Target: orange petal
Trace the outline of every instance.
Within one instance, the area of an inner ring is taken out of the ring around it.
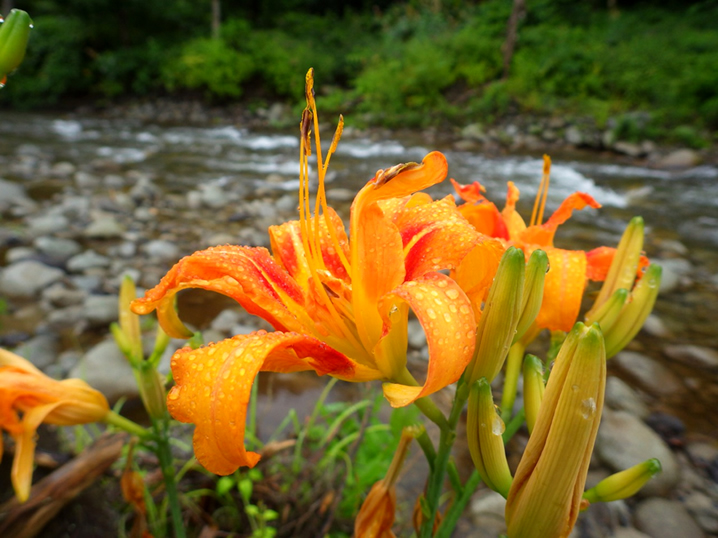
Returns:
[[[502,211],[502,217],[505,223],[510,238],[514,239],[522,232],[526,229],[526,223],[516,210],[516,203],[519,198],[519,191],[513,182],[509,181],[507,185],[507,195],[505,207]]]
[[[396,305],[398,300],[406,302],[416,315],[425,332],[429,349],[429,361],[426,381],[421,387],[409,386],[386,382],[383,387],[385,395],[393,407],[400,407],[408,405],[417,399],[431,394],[458,380],[471,359],[474,350],[476,323],[469,299],[454,280],[440,273],[428,273],[417,280],[406,282],[382,299],[381,308],[384,320],[388,321],[391,308]],[[385,334],[389,334],[390,327],[384,327]]]
[[[552,330],[569,331],[573,326],[578,316],[586,281],[586,254],[582,251],[574,251],[552,248],[546,248],[550,267],[545,279],[543,301],[535,323],[540,327]]]
[[[487,201],[482,193],[485,192],[485,188],[477,181],[475,181],[471,184],[467,185],[462,185],[452,178],[449,179],[460,198],[466,202],[472,204],[478,202]]]
[[[278,330],[299,329],[299,324],[289,308],[296,308],[304,303],[302,290],[289,274],[272,259],[266,249],[227,245],[199,251],[182,259],[165,275],[157,286],[146,292],[144,298],[133,301],[131,307],[136,314],[147,314],[156,309],[160,323],[171,337],[187,337],[176,315],[173,304],[174,295],[182,289],[191,288],[200,288],[224,294],[238,301],[249,313],[263,318]]]
[[[249,335],[241,335],[195,350],[185,347],[174,354],[171,364],[176,386],[171,389],[167,400],[169,412],[179,421],[195,423],[194,448],[198,461],[211,472],[222,475],[230,474],[241,466],[254,466],[259,459],[259,454],[244,450],[244,437],[247,408],[254,379],[260,370],[295,371],[315,369],[320,375],[327,373],[351,379],[355,365],[346,357],[315,338],[302,334],[260,331]]]
[[[288,272],[301,286],[305,287],[310,275],[301,235],[301,226],[299,221],[290,221],[278,226],[270,226],[269,233],[274,259],[285,268]],[[335,278],[346,280],[348,276],[339,254],[336,249],[329,230],[330,226],[346,260],[349,256],[349,244],[342,220],[330,206],[325,214],[319,217],[319,233],[322,256],[325,266]],[[309,220],[309,228],[313,230],[315,218]]]
[[[553,246],[553,241],[555,233],[558,227],[569,219],[572,214],[573,210],[580,210],[588,206],[596,209],[602,206],[586,193],[576,192],[566,198],[552,215],[544,224],[537,226],[531,226],[517,236],[517,240],[526,244],[530,244],[545,247]]]
[[[593,281],[604,281],[607,275],[615,255],[616,249],[604,246],[592,250],[586,253],[587,261],[587,278]],[[646,268],[650,263],[649,259],[645,256],[640,256],[637,273],[637,278],[641,277]]]
[[[456,270],[452,272],[452,276],[470,299],[477,322],[480,317],[482,304],[491,285],[506,247],[500,240],[484,237],[482,241],[471,250],[460,263]]]

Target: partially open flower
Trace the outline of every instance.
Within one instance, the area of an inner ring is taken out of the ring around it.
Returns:
[[[18,499],[23,503],[29,496],[32,477],[37,428],[43,423],[67,426],[101,421],[110,412],[108,402],[102,394],[80,379],[55,380],[45,375],[28,361],[8,351],[0,349],[0,429],[7,431],[17,444],[11,472],[11,479]],[[2,446],[0,442],[0,458],[2,455]]]

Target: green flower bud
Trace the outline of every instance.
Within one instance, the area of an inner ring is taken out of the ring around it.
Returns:
[[[609,332],[619,318],[619,316],[629,296],[629,291],[622,288],[615,291],[608,300],[603,303],[599,308],[592,312],[590,316],[587,313],[586,320],[586,324],[598,323],[601,327],[602,331],[604,335]]]
[[[469,449],[474,464],[484,483],[490,488],[506,497],[512,482],[512,477],[508,464],[502,435],[505,429],[504,423],[497,413],[494,404],[490,384],[486,378],[481,378],[472,385],[469,398],[467,424],[467,437]]]
[[[653,458],[636,465],[628,469],[612,475],[601,481],[594,487],[584,493],[583,498],[591,503],[598,502],[607,502],[624,499],[634,495],[654,476],[663,470],[658,459]]]
[[[540,310],[543,297],[545,277],[548,269],[549,262],[547,254],[541,250],[536,250],[531,254],[527,266],[522,299],[521,312],[513,342],[517,342],[526,332],[534,321]]]
[[[526,422],[529,434],[533,431],[544,394],[545,389],[544,376],[544,364],[538,357],[528,354],[525,358],[523,363],[524,393],[524,406]]]
[[[27,12],[17,9],[13,9],[0,27],[0,82],[4,83],[5,76],[13,71],[20,65],[24,58],[30,31],[33,26],[32,21]]]

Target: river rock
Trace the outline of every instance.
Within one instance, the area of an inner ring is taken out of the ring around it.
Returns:
[[[648,535],[637,530],[637,529],[630,527],[620,527],[615,529],[613,533],[612,538],[653,538]]]
[[[699,369],[708,370],[718,370],[718,352],[711,348],[694,345],[671,345],[664,348],[665,355],[674,360],[679,362]]]
[[[625,411],[639,418],[644,419],[651,413],[646,404],[642,401],[637,393],[627,384],[619,378],[611,376],[607,378],[605,393],[605,405],[615,410]]]
[[[81,305],[72,305],[60,309],[52,310],[46,317],[47,324],[51,329],[59,331],[69,329],[75,329],[81,326],[84,316],[84,307]]]
[[[112,404],[121,397],[138,397],[138,390],[133,372],[127,360],[118,348],[113,339],[109,338],[92,347],[71,371],[69,376],[83,379],[96,389],[103,393]]]
[[[74,240],[54,237],[50,236],[42,236],[35,239],[33,244],[36,249],[47,257],[52,263],[63,264],[73,256],[79,253],[82,249],[81,245]]]
[[[658,498],[653,498],[642,502],[638,506],[635,513],[635,523],[637,528],[653,538],[701,538],[705,536],[702,530],[680,502]]]
[[[646,319],[641,329],[653,337],[667,339],[672,337],[673,335],[661,318],[654,314],[650,314]]]
[[[664,396],[677,393],[684,389],[679,377],[666,367],[652,359],[639,353],[630,351],[622,351],[613,358],[612,362],[632,378],[645,390],[652,394],[659,396]]]
[[[688,287],[691,283],[690,275],[694,269],[688,260],[680,258],[655,259],[651,261],[656,263],[662,267],[662,273],[659,293],[664,294],[669,293],[681,287]]]
[[[74,256],[68,260],[66,265],[68,270],[72,272],[79,273],[92,268],[105,268],[110,266],[111,262],[110,258],[102,255],[91,249],[87,250]]]
[[[36,207],[36,203],[27,196],[24,188],[20,185],[0,178],[0,212],[8,209],[14,206],[20,206],[29,210],[30,210]]]
[[[124,229],[117,221],[114,216],[108,215],[96,215],[93,220],[84,231],[85,237],[96,239],[107,239],[120,237],[124,233]]]
[[[703,530],[714,535],[718,532],[718,505],[705,494],[696,490],[683,499],[683,503],[685,507]]]
[[[148,257],[158,261],[170,262],[174,262],[178,260],[180,256],[180,249],[176,244],[170,241],[162,240],[151,240],[140,248]]]
[[[118,297],[113,295],[90,295],[86,297],[83,306],[83,316],[90,326],[106,326],[118,319]]]
[[[30,234],[36,236],[54,233],[65,230],[69,227],[69,222],[67,218],[60,214],[54,213],[50,213],[28,219],[28,230]]]
[[[23,297],[30,298],[35,296],[45,287],[61,279],[64,275],[62,270],[52,267],[47,266],[39,262],[31,260],[24,260],[13,264],[4,269],[0,277],[0,295]]]
[[[425,333],[420,323],[417,319],[410,319],[408,322],[408,345],[414,349],[419,350],[427,345],[427,341]]]
[[[612,149],[615,151],[635,158],[644,155],[644,150],[641,145],[628,142],[624,141],[618,141],[613,144]]]
[[[624,411],[613,411],[604,407],[604,411],[596,442],[595,449],[597,456],[610,468],[616,473],[651,458],[656,458],[660,461],[663,470],[646,484],[640,492],[644,495],[663,495],[669,492],[678,482],[680,478],[680,469],[677,459],[670,449],[658,435],[638,418]]]
[[[697,166],[701,161],[700,155],[696,151],[689,149],[680,149],[672,152],[660,159],[656,164],[658,167],[668,169],[679,169]]]
[[[492,538],[506,533],[505,510],[506,500],[499,494],[491,490],[486,489],[475,496],[471,503],[469,513],[474,526],[472,535],[481,538]]]
[[[74,176],[75,183],[80,189],[86,188],[90,188],[94,187],[98,185],[100,181],[98,177],[94,175],[84,171],[78,171]]]
[[[39,369],[44,370],[56,360],[58,348],[58,339],[57,335],[49,333],[40,334],[24,342],[16,348],[13,352],[29,361]]]
[[[85,291],[78,289],[71,289],[59,282],[58,282],[42,290],[42,300],[54,308],[63,308],[69,306],[81,304],[87,295]]]
[[[5,262],[8,264],[12,264],[23,260],[36,259],[38,254],[34,248],[28,247],[16,247],[8,250],[5,255]]]
[[[217,315],[210,325],[210,329],[223,333],[225,337],[231,333],[234,327],[240,323],[240,314],[237,310],[231,309],[225,309]]]

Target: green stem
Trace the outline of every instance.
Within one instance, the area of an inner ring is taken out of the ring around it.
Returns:
[[[120,429],[137,436],[143,439],[151,436],[152,432],[149,430],[126,418],[113,411],[109,411],[103,419],[105,423],[112,425]]]
[[[447,429],[449,426],[443,413],[429,397],[424,397],[414,401],[414,403],[423,414],[443,430]],[[405,367],[404,370],[399,372],[392,378],[392,382],[398,383],[410,386],[419,386],[419,384]]]
[[[166,495],[170,508],[175,536],[177,538],[184,538],[186,537],[184,524],[181,511],[176,481],[176,471],[173,463],[169,441],[168,420],[158,420],[153,422],[153,428],[157,436],[157,445],[156,454],[158,458],[163,476],[166,491]]]
[[[449,538],[452,534],[457,522],[476,489],[481,482],[481,477],[478,472],[474,470],[464,486],[461,494],[454,502],[445,514],[434,538]]]
[[[520,341],[513,344],[509,351],[506,365],[506,369],[501,402],[501,417],[504,422],[508,422],[511,417],[514,404],[517,392],[518,380],[521,369],[522,361],[525,349],[525,347]]]

